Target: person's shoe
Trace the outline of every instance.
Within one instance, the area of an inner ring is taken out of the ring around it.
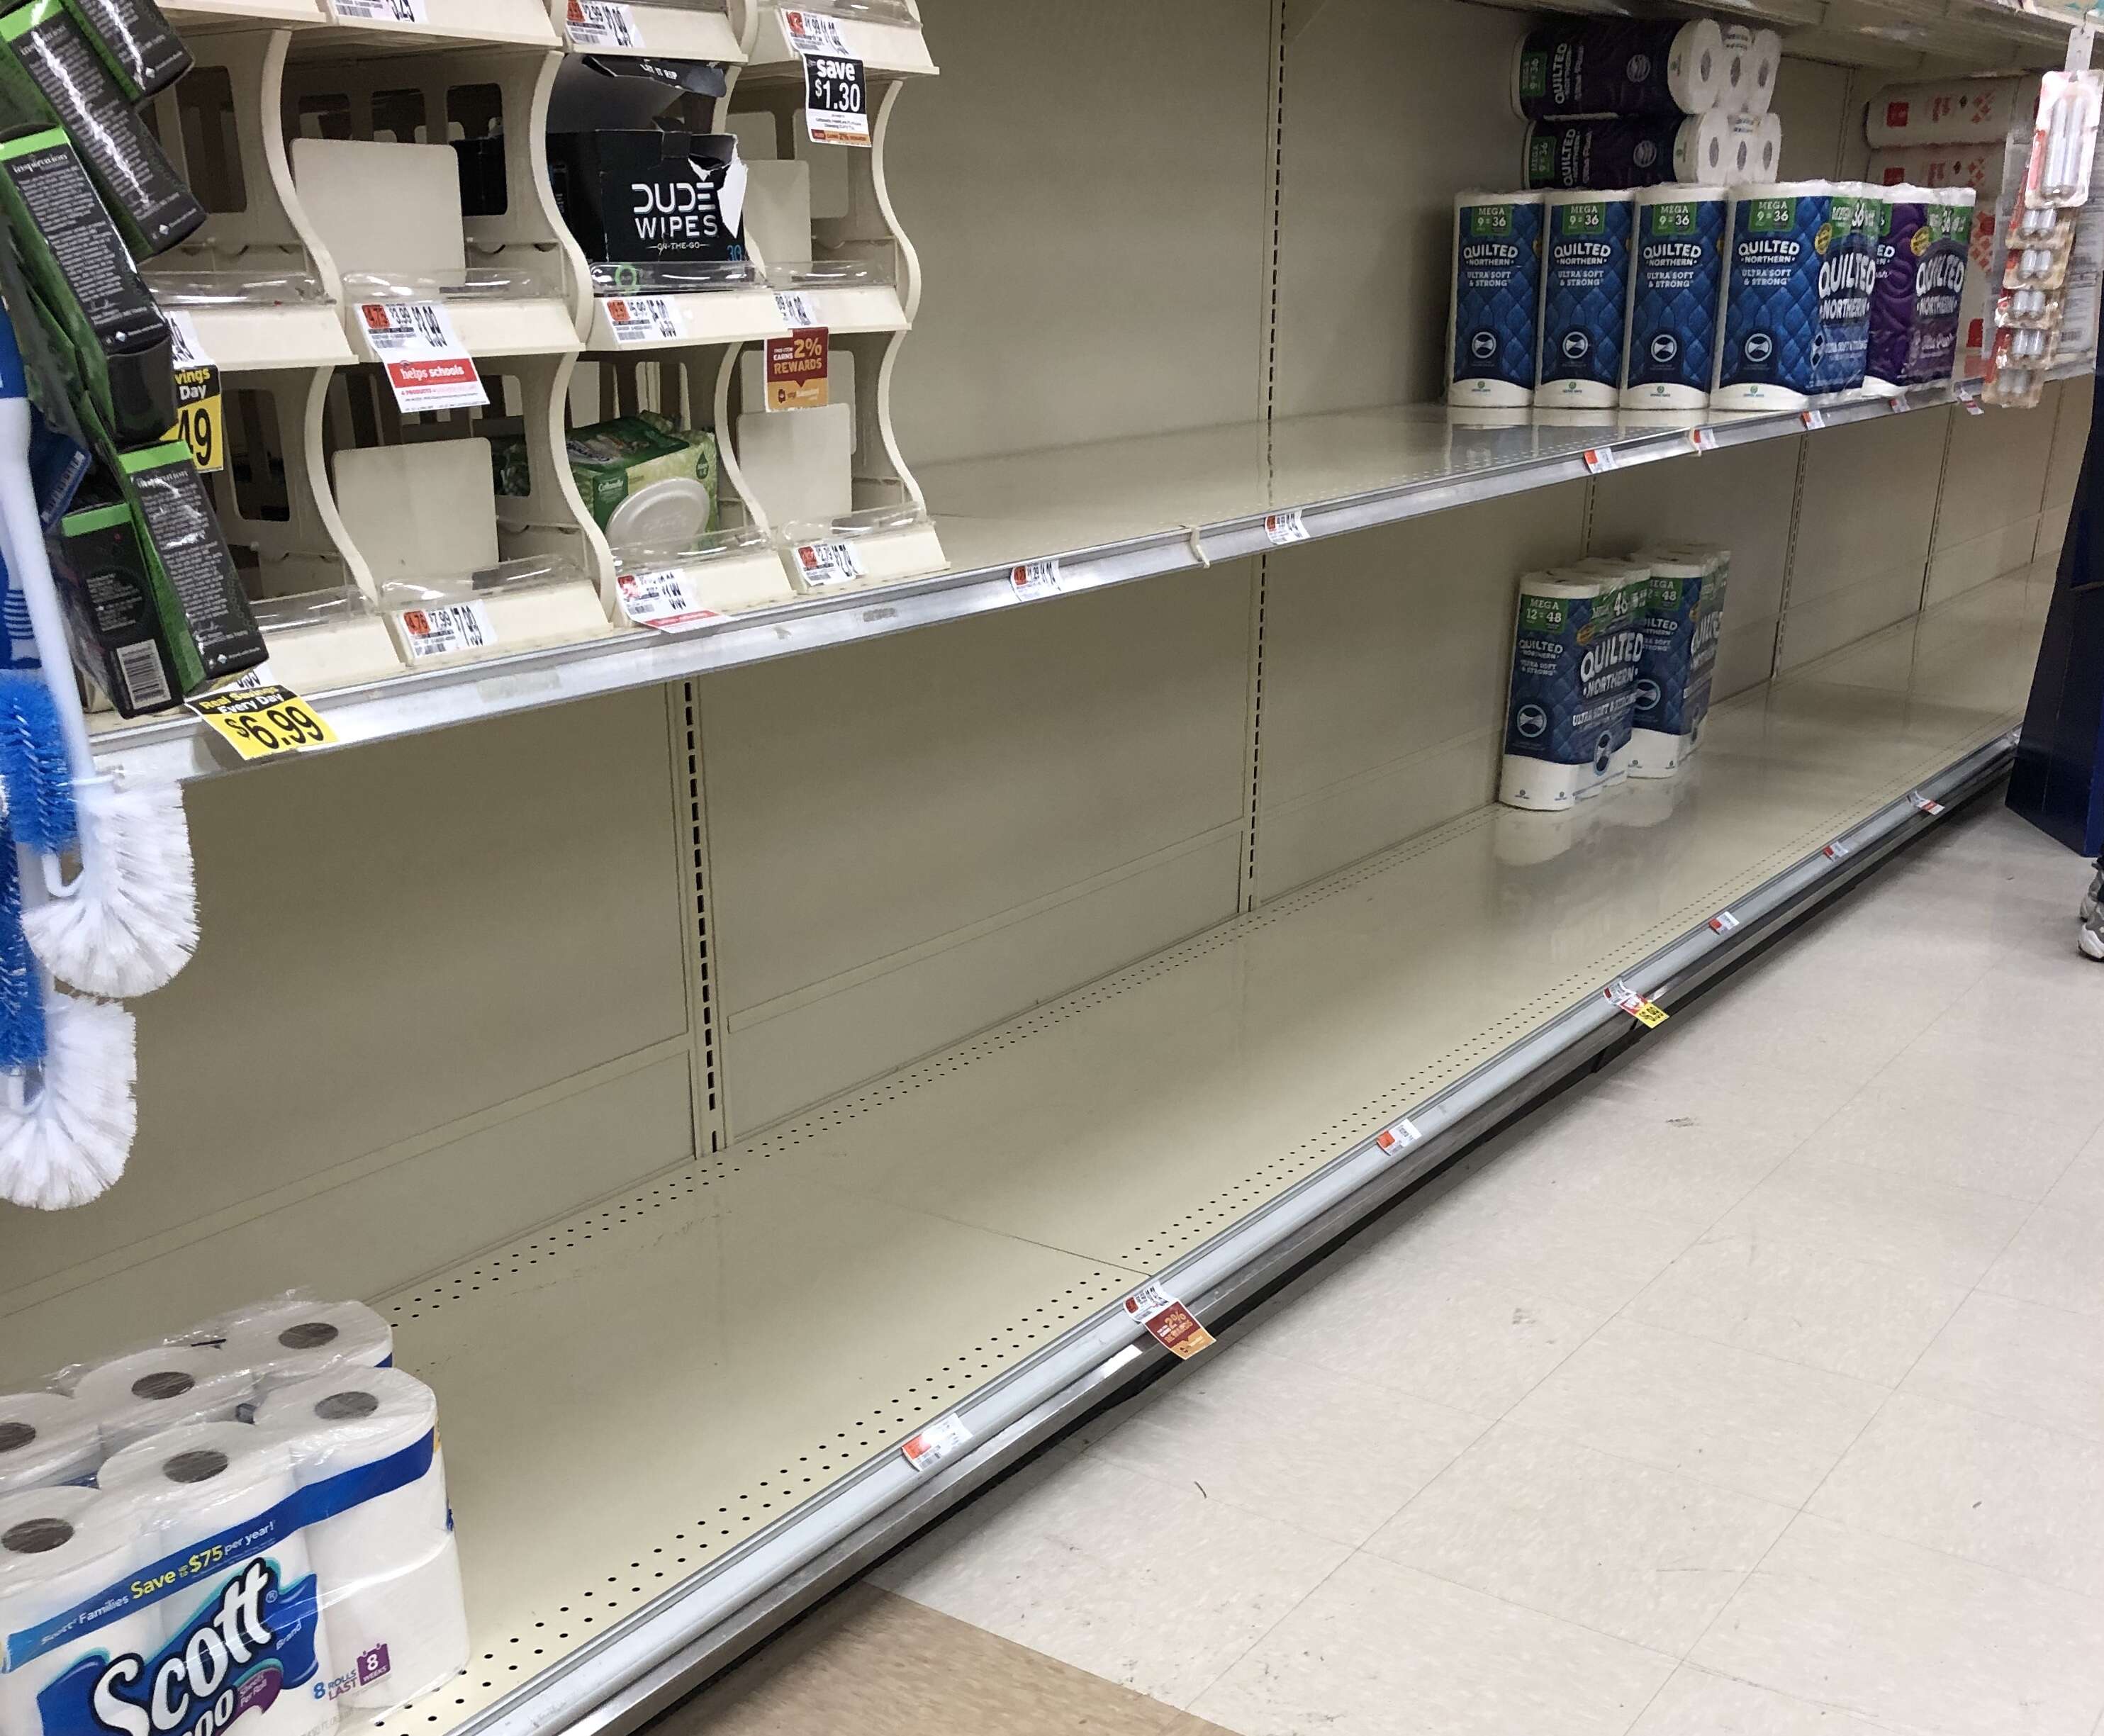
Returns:
[[[2104,864],[2101,862],[2080,906],[2079,947],[2084,955],[2093,959],[2104,960]]]

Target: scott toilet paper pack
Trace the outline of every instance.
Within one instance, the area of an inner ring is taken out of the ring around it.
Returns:
[[[96,1486],[53,1485],[0,1493],[0,1734],[20,1736],[331,1736],[435,1686],[466,1666],[470,1645],[431,1391],[406,1373],[368,1361],[391,1352],[391,1333],[370,1310],[290,1298],[211,1322],[168,1344],[75,1373],[74,1395],[46,1395],[49,1405],[0,1400],[0,1413],[63,1424],[76,1450],[51,1454],[46,1469],[92,1474]],[[176,1420],[158,1429],[140,1422],[142,1404]],[[334,1345],[344,1359],[297,1378]],[[91,1425],[60,1406],[97,1409]]]

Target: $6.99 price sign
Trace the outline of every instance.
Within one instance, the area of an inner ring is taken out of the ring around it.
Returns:
[[[285,687],[274,685],[230,690],[199,697],[189,702],[189,708],[233,746],[243,760],[252,760],[337,742],[337,734],[302,697]]]

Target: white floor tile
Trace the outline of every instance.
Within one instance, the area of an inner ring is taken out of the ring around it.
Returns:
[[[1901,1539],[2093,1596],[2104,1597],[2104,1444],[1937,1400],[1900,1393],[1889,1401],[1813,1498],[1808,1510],[1861,1530]]]
[[[1295,1301],[1250,1334],[1250,1343],[1269,1353],[1362,1378],[1474,1415],[1500,1416],[1567,1356],[1608,1317],[1605,1310],[1573,1305],[1498,1268],[1457,1267],[1411,1256],[1406,1247],[1390,1243]]]
[[[1709,1238],[1772,1240],[1896,1268],[1925,1280],[1968,1286],[1977,1282],[2001,1253],[2032,1209],[2026,1202],[1897,1175],[1852,1164],[1814,1160],[1801,1153],[1789,1160],[1717,1223]]]
[[[1800,1516],[1689,1658],[1692,1664],[1868,1717],[1959,1736],[2088,1736],[2104,1704],[2104,1604],[1910,1544],[1859,1533],[1822,1519]]]
[[[2092,1133],[2104,1119],[2104,1072],[2073,1060],[2064,1050],[2026,1042],[2020,1031],[2013,1040],[1997,1041],[1974,1025],[1939,1022],[1892,1059],[1880,1075],[1880,1083],[1913,1098],[1923,1115],[1933,1115],[1938,1104],[1955,1097],[2008,1111],[2078,1122],[2086,1119]],[[2104,998],[2104,972],[2100,972],[2095,990]],[[1968,1007],[1968,1021],[1981,1016]]]
[[[1886,1386],[1896,1386],[1965,1298],[1964,1289],[1892,1268],[1840,1257],[1824,1249],[1742,1235],[1707,1239],[1686,1251],[1625,1310],[1624,1317]]]
[[[1183,1488],[1138,1476],[1123,1466],[1086,1454],[982,1525],[969,1510],[877,1574],[878,1582],[924,1605],[1156,1698],[1181,1707],[1275,1624],[1347,1557],[1348,1548]]]
[[[1243,1345],[1200,1360],[1176,1387],[1102,1440],[1093,1453],[1143,1476],[1202,1491],[1206,1497],[1284,1521],[1314,1535],[1354,1546],[1362,1542],[1483,1432],[1487,1422],[1356,1377],[1273,1355]]]
[[[1677,1657],[1692,1645],[1794,1515],[1791,1509],[1716,1488],[1678,1473],[1618,1459],[1556,1436],[1503,1422],[1470,1448],[1365,1546],[1370,1553]]]
[[[2104,1136],[2093,1136],[2047,1196],[2045,1203],[2053,1207],[2091,1212],[2104,1217]]]
[[[2039,1209],[1980,1283],[1982,1290],[2076,1312],[2104,1315],[2104,1213],[2060,1209],[2048,1204]]]
[[[1710,1485],[1794,1507],[1801,1504],[1838,1460],[1887,1394],[1874,1384],[1629,1321],[1611,1322],[1513,1409],[1510,1419],[1527,1427],[1551,1431],[1618,1457],[1684,1473]]]
[[[1901,1391],[1944,1400],[2104,1442],[2104,1331],[2094,1317],[1977,1292],[1959,1308],[1901,1385]]]
[[[1674,1667],[1673,1659],[1362,1554],[1349,1561],[1191,1706],[1196,1715],[1252,1736],[1620,1736]]]
[[[1982,1098],[1954,1084],[1929,1103],[1881,1077],[1874,1079],[1805,1142],[1807,1156],[1838,1160],[1918,1180],[1982,1191],[2035,1203],[2045,1196],[2093,1129],[2088,1111],[2035,1112]]]
[[[1629,1732],[1629,1736],[1892,1736],[1900,1727],[1888,1723],[1873,1723],[1838,1709],[1808,1702],[1765,1688],[1683,1665],[1674,1675]]]

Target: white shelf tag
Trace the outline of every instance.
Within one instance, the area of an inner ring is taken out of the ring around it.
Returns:
[[[488,406],[488,399],[473,361],[455,333],[448,311],[441,303],[428,301],[361,304],[359,313],[369,347],[384,367],[399,410],[404,412]]]
[[[497,636],[486,604],[477,602],[429,606],[396,612],[412,661],[421,661],[464,650],[482,650],[496,644]]]
[[[1700,455],[1717,450],[1718,438],[1714,429],[1703,427],[1690,430],[1689,440],[1695,451]]]
[[[1720,935],[1727,935],[1741,927],[1740,919],[1731,911],[1724,910],[1710,919],[1709,927]]]
[[[1058,594],[1062,588],[1060,566],[1057,558],[1028,562],[1012,568],[1009,578],[1015,599],[1023,601]]]
[[[1614,1004],[1649,1029],[1655,1029],[1666,1022],[1668,1016],[1664,1008],[1618,978],[1603,992]]]
[[[791,47],[800,56],[818,55],[845,56],[849,52],[837,20],[822,13],[806,9],[782,8],[780,15]]]
[[[640,51],[645,47],[631,7],[616,0],[567,0],[565,29],[572,47],[579,50],[616,49]]]
[[[671,297],[625,296],[604,298],[603,303],[617,345],[676,344],[686,336],[679,303]]]
[[[1583,455],[1585,467],[1589,474],[1597,474],[1610,471],[1616,468],[1616,454],[1611,447],[1587,448]]]
[[[1387,1151],[1406,1146],[1417,1142],[1420,1137],[1419,1130],[1406,1116],[1393,1124],[1375,1136],[1375,1143],[1381,1151]]]
[[[1311,534],[1304,523],[1302,510],[1297,508],[1284,512],[1268,514],[1264,520],[1264,531],[1268,540],[1274,546],[1282,546],[1310,539]]]
[[[794,552],[804,584],[809,588],[820,588],[855,581],[866,576],[859,554],[851,545],[840,541],[798,545]]]
[[[954,1412],[934,1421],[901,1445],[902,1454],[916,1471],[926,1471],[950,1458],[971,1440],[970,1431]]]
[[[809,296],[803,292],[777,292],[774,296],[779,316],[792,332],[823,327],[823,323],[818,317]]]
[[[1985,416],[1985,407],[1976,395],[1968,395],[1960,400],[1966,413],[1973,416]]]
[[[1816,430],[1826,425],[1823,412],[1816,409],[1808,408],[1800,412],[1799,419],[1802,425],[1807,430]]]
[[[1849,847],[1843,841],[1837,839],[1823,847],[1822,854],[1829,860],[1838,861],[1850,854]]]
[[[620,573],[616,581],[624,614],[631,624],[666,632],[676,632],[721,618],[719,612],[703,607],[694,595],[684,572],[676,568]]]
[[[1931,817],[1941,816],[1945,811],[1944,804],[1917,790],[1910,793],[1909,799],[1911,805],[1919,812]]]
[[[329,11],[337,20],[342,22],[423,25],[429,22],[426,0],[329,0]]]
[[[869,149],[871,145],[864,63],[851,56],[827,53],[804,54],[806,130],[812,143]]]
[[[1215,1342],[1184,1303],[1170,1295],[1157,1279],[1145,1281],[1126,1297],[1124,1306],[1127,1312],[1138,1317],[1147,1331],[1179,1359],[1187,1360]]]
[[[1887,401],[1888,413],[1902,413],[1911,409],[1912,406],[1906,393],[1903,390],[1894,395]]]

